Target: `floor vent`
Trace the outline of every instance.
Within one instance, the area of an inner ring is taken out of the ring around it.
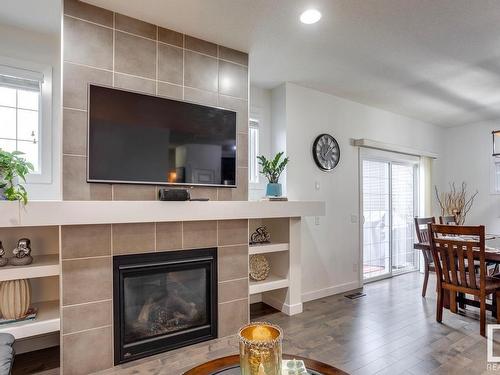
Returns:
[[[366,294],[362,292],[358,292],[354,293],[345,295],[345,297],[351,299],[351,300],[358,299],[362,297],[366,296]]]

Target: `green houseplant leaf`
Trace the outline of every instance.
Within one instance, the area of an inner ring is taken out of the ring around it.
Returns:
[[[18,200],[25,204],[27,203],[28,199],[27,192],[24,187],[19,181],[26,182],[26,175],[33,171],[34,169],[33,165],[25,160],[23,153],[18,151],[8,152],[0,149],[0,198],[12,201]]]
[[[289,157],[282,158],[285,152],[279,152],[271,159],[267,159],[265,156],[261,155],[257,157],[261,169],[260,173],[264,175],[268,179],[269,183],[278,183],[280,176],[284,170],[289,161]]]

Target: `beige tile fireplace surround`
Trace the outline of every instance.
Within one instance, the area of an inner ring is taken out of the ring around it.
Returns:
[[[91,201],[30,202],[25,208],[16,202],[0,202],[0,235],[7,249],[13,248],[18,238],[25,237],[31,238],[35,262],[28,267],[0,268],[0,280],[30,278],[33,288],[33,300],[40,307],[38,319],[13,327],[3,326],[0,331],[11,332],[23,343],[55,335],[61,346],[61,374],[86,374],[114,367],[113,272],[113,255],[141,254],[190,249],[217,248],[218,290],[218,337],[233,335],[240,326],[248,322],[250,296],[257,295],[265,302],[290,315],[302,312],[300,259],[301,237],[301,216],[324,216],[325,202],[259,202],[239,201],[213,202]],[[263,282],[250,281],[248,277],[249,255],[266,253],[271,266],[271,275]],[[267,225],[272,235],[272,244],[264,246],[248,246],[249,234],[261,225]]]
[[[248,220],[228,220],[224,221],[207,221],[152,223],[132,223],[128,224],[61,226],[62,285],[62,367],[67,374],[88,373],[113,366],[112,280],[112,256],[116,255],[214,247],[218,247],[218,285],[219,337],[233,334],[240,326],[248,321],[248,245],[247,240]]]
[[[237,112],[237,189],[198,187],[191,189],[192,197],[214,200],[248,200],[248,160],[247,153],[248,131],[248,54],[241,52],[117,13],[76,0],[64,0],[63,77],[63,200],[156,200],[157,187],[152,185],[135,185],[86,183],[87,87],[89,83],[116,87],[164,97],[189,101],[205,105],[223,107]],[[223,85],[227,80],[231,82],[231,86]]]

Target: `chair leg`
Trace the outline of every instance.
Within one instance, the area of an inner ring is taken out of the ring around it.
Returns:
[[[496,316],[497,324],[500,324],[500,291],[496,291],[494,294],[494,296],[496,303]]]
[[[443,292],[444,292],[442,288],[439,288],[437,296],[437,300],[436,317],[436,321],[440,323],[442,322],[443,306]]]
[[[485,329],[486,321],[486,297],[485,295],[481,295],[480,298],[480,332],[481,336],[486,337]]]
[[[429,267],[427,263],[425,264],[424,275],[424,280],[422,290],[422,297],[426,298],[426,291],[428,282],[429,274]]]
[[[457,305],[457,293],[454,291],[450,291],[450,310],[452,313],[456,313],[458,312]]]
[[[459,307],[462,309],[466,309],[466,305],[464,301],[464,300],[466,297],[467,296],[463,293],[458,293],[459,301]]]

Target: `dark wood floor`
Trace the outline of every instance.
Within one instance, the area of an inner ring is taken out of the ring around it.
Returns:
[[[58,371],[49,371],[52,370],[58,370],[60,361],[59,346],[50,348],[28,353],[21,354],[16,356],[12,373],[14,375],[41,374],[58,373]]]
[[[351,374],[455,374],[487,374],[486,349],[486,340],[479,335],[477,310],[470,308],[462,315],[452,314],[445,310],[442,325],[435,321],[435,297],[433,279],[428,288],[428,296],[425,300],[420,295],[422,276],[416,272],[365,285],[366,296],[353,300],[337,295],[306,303],[302,314],[290,317],[278,312],[262,310],[262,306],[256,306],[257,319],[270,321],[281,326],[285,333],[284,352],[312,358],[338,367]],[[124,365],[101,373],[118,375],[147,374],[181,374],[186,370],[210,359],[238,353],[237,339],[233,336],[173,351]],[[496,344],[494,353],[500,353],[500,344]],[[490,323],[495,322],[489,317]]]

